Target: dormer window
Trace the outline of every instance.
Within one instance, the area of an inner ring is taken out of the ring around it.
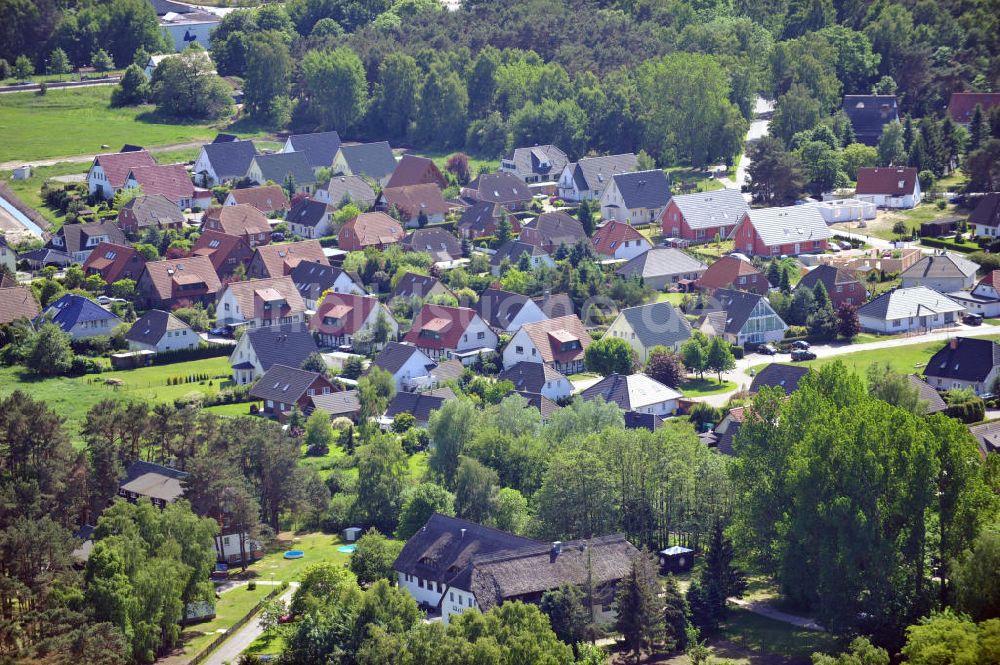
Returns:
[[[323,320],[323,324],[330,326],[335,326],[335,327],[340,325],[340,319],[336,317],[329,316],[325,316]]]
[[[438,340],[442,339],[441,338],[440,333],[437,331],[425,329],[421,329],[419,336],[422,338]]]
[[[579,340],[568,340],[570,341],[565,341],[560,344],[560,351],[568,351],[577,350],[581,348],[581,344]]]

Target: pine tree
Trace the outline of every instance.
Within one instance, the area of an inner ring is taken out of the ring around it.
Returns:
[[[824,309],[829,306],[831,306],[831,301],[826,288],[822,281],[817,281],[813,289],[814,302],[817,309]]]
[[[969,129],[969,140],[967,153],[970,153],[980,148],[989,137],[989,128],[987,125],[985,115],[981,105],[977,103]]]
[[[689,610],[688,605],[673,576],[668,576],[664,591],[664,602],[665,636],[668,647],[675,651],[682,651],[687,648],[689,623],[688,618]]]
[[[782,279],[782,272],[779,267],[777,261],[771,261],[767,270],[767,278],[769,283],[773,286],[779,286]]]
[[[657,576],[653,562],[648,554],[640,554],[634,558],[628,575],[619,589],[616,598],[617,617],[614,628],[623,635],[626,646],[637,660],[644,650],[649,649],[662,632],[664,619],[664,615],[659,609]]]
[[[733,565],[735,554],[732,543],[724,534],[721,522],[717,521],[713,529],[712,538],[705,559],[705,563],[700,576],[700,584],[705,603],[716,624],[725,618],[727,609],[726,602],[727,597],[742,595],[746,589],[746,581],[744,573]]]
[[[789,276],[788,271],[783,269],[781,273],[780,281],[779,286],[781,292],[787,295],[791,293],[790,277]]]
[[[496,241],[498,246],[502,245],[512,238],[513,228],[506,212],[501,213],[501,217],[496,226]]]

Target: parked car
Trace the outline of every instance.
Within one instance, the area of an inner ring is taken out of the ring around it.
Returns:
[[[849,250],[853,247],[850,242],[844,241],[839,241],[841,242],[835,243],[839,245],[842,250]]]
[[[804,361],[813,360],[817,358],[816,354],[812,352],[807,350],[798,349],[791,352],[791,360],[796,362],[800,361]]]
[[[284,241],[285,237],[284,233],[279,231],[275,231],[271,233],[271,240],[275,242],[279,242]]]
[[[770,344],[764,344],[757,347],[757,352],[763,355],[773,356],[777,354],[778,352],[777,348]]]
[[[972,326],[978,326],[982,324],[983,319],[982,315],[973,313],[969,313],[963,316],[962,320],[964,324]]]
[[[797,340],[792,343],[792,348],[800,350],[807,350],[811,347],[808,341],[802,340]]]

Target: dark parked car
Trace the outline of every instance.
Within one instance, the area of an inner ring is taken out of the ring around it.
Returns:
[[[793,342],[791,346],[795,349],[806,350],[810,348],[809,342],[802,340],[798,340]]]
[[[816,354],[810,351],[798,349],[791,352],[791,361],[804,361],[813,360],[817,358]]]
[[[964,315],[962,320],[964,324],[972,326],[978,326],[982,324],[983,317],[978,314],[971,313]]]
[[[777,354],[778,352],[777,348],[769,344],[764,344],[757,347],[757,352],[763,355],[773,356]]]

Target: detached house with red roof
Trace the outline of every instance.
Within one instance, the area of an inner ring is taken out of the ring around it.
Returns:
[[[132,168],[157,166],[151,154],[144,150],[135,151],[103,154],[96,156],[87,174],[88,191],[92,195],[98,194],[105,199],[112,199],[114,195],[126,186],[126,180]]]
[[[408,154],[404,154],[397,163],[394,171],[386,184],[384,189],[425,184],[432,184],[441,189],[448,187],[448,182],[439,169],[431,159]]]
[[[613,220],[603,225],[596,230],[592,238],[592,243],[596,253],[610,259],[629,260],[653,248],[652,243],[633,227],[626,223]]]
[[[852,272],[830,265],[819,265],[814,268],[804,275],[796,286],[796,290],[801,289],[815,289],[816,284],[822,282],[835,309],[845,304],[857,307],[863,304],[867,297],[867,292],[863,284],[857,280]]]
[[[124,188],[140,188],[146,196],[160,195],[166,198],[176,205],[181,210],[193,208],[206,208],[212,204],[212,195],[208,190],[195,188],[184,166],[179,164],[136,167],[131,168],[125,182]]]
[[[977,105],[982,107],[984,113],[988,121],[988,115],[993,107],[1000,105],[1000,92],[977,93],[973,92],[957,92],[951,94],[948,107],[948,113],[955,122],[967,127],[971,124]]]
[[[252,329],[279,326],[286,330],[298,330],[305,322],[306,305],[290,276],[260,279],[229,283],[220,290],[216,307],[216,319],[219,326],[238,324],[247,324]]]
[[[426,222],[435,224],[443,222],[447,213],[451,210],[452,206],[445,201],[441,191],[436,184],[417,184],[398,187],[387,187],[381,192],[376,201],[375,206],[378,210],[388,211],[395,208],[406,225],[410,227],[417,227],[421,213],[426,216]]]
[[[387,307],[374,296],[363,296],[351,293],[328,293],[318,305],[316,313],[310,320],[309,327],[317,336],[321,345],[330,347],[347,346],[369,349],[382,347],[386,342],[395,340],[398,335],[398,324]],[[380,324],[380,318],[388,328],[387,340],[375,343],[373,339]]]
[[[182,306],[198,303],[206,305],[213,302],[222,285],[209,258],[204,256],[191,256],[185,258],[148,262],[137,284],[137,288],[142,306],[149,308],[171,309],[176,306]]]
[[[564,316],[556,318],[524,324],[512,338],[503,351],[503,363],[505,368],[510,368],[519,362],[527,362],[542,363],[563,374],[567,375],[582,371],[585,351],[593,340],[577,316]]]
[[[910,209],[919,204],[923,197],[920,187],[917,169],[912,167],[891,167],[863,167],[858,169],[857,178],[856,199],[873,203],[880,207],[895,209]]]
[[[138,280],[144,270],[146,263],[145,257],[132,247],[110,243],[102,242],[89,255],[82,268],[87,275],[100,275],[108,285],[123,279]]]
[[[191,254],[199,256],[207,256],[210,260],[220,278],[224,280],[230,278],[239,266],[247,267],[254,255],[254,251],[244,238],[212,230],[204,230],[192,247]]]
[[[296,406],[304,413],[311,413],[313,408],[312,397],[322,395],[329,395],[337,391],[331,382],[322,374],[282,364],[273,364],[252,387],[249,393],[250,397],[263,402],[262,412],[267,416],[276,418],[283,422]]]
[[[348,251],[362,251],[367,247],[376,247],[383,250],[390,245],[401,242],[404,238],[404,232],[402,226],[395,220],[383,212],[368,212],[360,215],[342,226],[338,234],[338,244],[341,249]]]
[[[828,241],[832,234],[819,211],[814,206],[792,206],[786,207],[747,210],[731,235],[735,240],[735,250],[749,255],[766,256],[795,256],[806,253],[821,253],[826,250]]]
[[[473,309],[431,304],[425,304],[415,318],[409,331],[404,337],[404,341],[415,346],[432,359],[455,358],[460,360],[465,364],[470,364],[475,361],[479,353],[494,353],[499,340],[497,336],[489,326]]]
[[[710,265],[696,282],[697,287],[710,292],[720,288],[744,291],[765,295],[768,293],[770,286],[766,276],[751,263],[735,256],[728,255],[722,257]]]
[[[328,264],[321,245],[318,240],[306,240],[297,242],[258,246],[247,270],[247,275],[253,278],[278,277],[289,274],[301,261],[310,261]]]
[[[712,242],[717,233],[723,239],[727,237],[749,207],[738,189],[723,189],[714,191],[672,196],[668,202],[660,219],[663,235],[668,238],[681,238],[697,242]]]
[[[271,228],[269,222],[262,212],[253,206],[242,204],[228,206],[214,207],[207,210],[202,217],[202,231],[211,230],[241,237],[252,247],[269,244],[270,240]]]
[[[269,215],[273,213],[283,213],[289,209],[289,200],[283,188],[278,185],[265,185],[234,190],[230,191],[222,206],[232,206],[240,204],[249,205],[257,209],[265,215]]]

